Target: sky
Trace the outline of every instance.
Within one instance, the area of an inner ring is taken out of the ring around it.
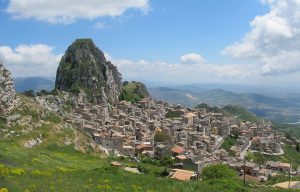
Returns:
[[[35,76],[54,77],[60,60],[68,46],[77,38],[92,38],[94,42],[105,54],[107,59],[117,66],[122,75],[124,80],[136,80],[150,82],[159,82],[179,84],[192,83],[226,83],[255,85],[292,86],[298,85],[300,78],[300,0],[195,0],[50,0],[0,0],[0,60],[12,73],[13,77],[26,77]]]

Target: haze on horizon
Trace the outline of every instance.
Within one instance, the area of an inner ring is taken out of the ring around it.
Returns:
[[[162,82],[174,84],[209,83],[241,84],[265,86],[297,86],[300,78],[300,0],[256,0],[250,1],[230,0],[226,1],[208,0],[199,1],[195,0],[174,2],[170,0],[116,0],[110,1],[100,0],[96,1],[90,0],[83,1],[77,0],[1,0],[0,5],[0,21],[1,25],[0,38],[0,58],[15,77],[28,77],[33,76],[54,77],[61,57],[68,46],[77,38],[92,38],[97,46],[106,53],[106,58],[119,68],[124,80],[136,80],[150,82]]]

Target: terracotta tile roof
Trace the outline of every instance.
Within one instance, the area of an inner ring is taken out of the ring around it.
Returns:
[[[180,160],[184,160],[188,158],[184,155],[179,155],[175,157]]]
[[[184,148],[177,146],[174,147],[170,150],[174,153],[179,154],[184,152],[186,150]]]
[[[152,146],[147,144],[139,144],[141,145],[137,145],[135,148],[138,150],[144,149],[147,148],[152,148]]]

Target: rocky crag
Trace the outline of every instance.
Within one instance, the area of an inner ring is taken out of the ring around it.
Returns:
[[[10,112],[16,105],[17,104],[16,95],[13,79],[11,77],[11,73],[5,68],[1,62],[0,63],[0,114],[4,114]]]
[[[147,89],[146,85],[140,82],[134,81],[130,82],[127,81],[123,82],[122,91],[120,96],[119,99],[122,100],[131,101],[129,102],[135,103],[144,98],[146,98],[150,97],[149,93]]]
[[[116,67],[111,62],[106,60],[103,52],[98,48],[95,45],[91,39],[78,39],[70,45],[61,60],[59,66],[57,70],[55,86],[57,90],[69,92],[77,94],[83,91],[87,96],[89,101],[95,103],[101,103],[105,102],[114,103],[118,101],[121,92],[122,86],[122,78]]]

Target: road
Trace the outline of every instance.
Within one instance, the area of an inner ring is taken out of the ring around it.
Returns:
[[[251,141],[249,141],[249,143],[245,149],[240,153],[240,158],[243,159],[244,159],[247,152],[251,145]]]

